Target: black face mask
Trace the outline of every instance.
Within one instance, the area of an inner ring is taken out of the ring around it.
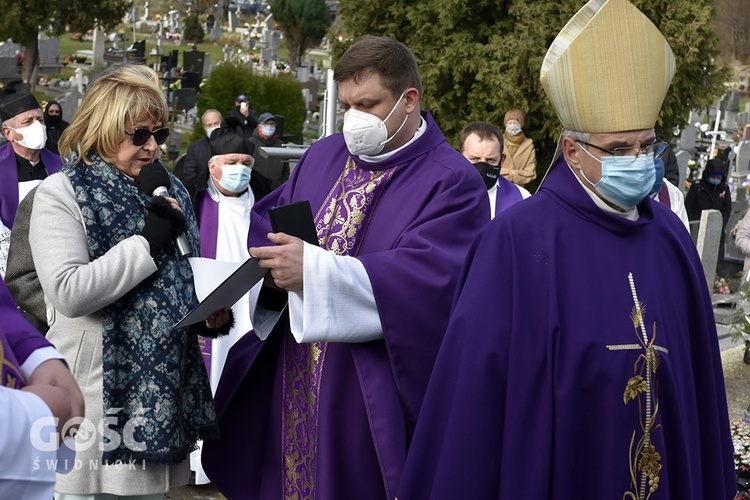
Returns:
[[[497,182],[499,177],[500,167],[499,165],[495,166],[489,164],[485,162],[477,162],[473,164],[483,178],[487,190],[491,189]]]

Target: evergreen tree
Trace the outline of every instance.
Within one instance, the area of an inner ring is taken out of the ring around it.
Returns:
[[[339,5],[345,34],[356,39],[366,34],[387,35],[403,42],[413,50],[419,62],[424,88],[423,107],[430,111],[453,145],[458,146],[458,131],[473,120],[487,121],[502,127],[505,112],[515,107],[527,113],[526,133],[535,140],[538,159],[538,180],[526,188],[534,189],[548,167],[561,127],[539,82],[539,73],[546,50],[562,27],[585,4],[584,0],[477,0],[470,2],[459,0],[414,0],[408,3],[394,0],[341,0]],[[656,131],[666,140],[672,139],[672,130],[686,123],[691,109],[703,109],[723,93],[723,84],[730,71],[719,59],[718,39],[713,27],[716,0],[630,0],[645,13],[668,39],[676,58],[677,72],[663,106]],[[643,61],[644,70],[650,61]]]
[[[332,21],[330,9],[324,0],[274,0],[270,7],[275,21],[279,24],[284,35],[284,40],[289,52],[290,63],[295,68],[300,65],[306,51],[320,43]]]

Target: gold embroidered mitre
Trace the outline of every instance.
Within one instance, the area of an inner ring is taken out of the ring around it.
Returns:
[[[591,0],[575,14],[557,36],[548,50],[541,68],[540,80],[561,122],[566,129],[582,132],[601,133],[648,129],[655,125],[659,112],[675,71],[674,55],[665,38],[651,21],[627,0]]]

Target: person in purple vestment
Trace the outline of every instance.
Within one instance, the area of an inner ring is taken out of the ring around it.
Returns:
[[[54,450],[65,433],[74,431],[79,425],[72,425],[72,419],[82,417],[84,413],[84,401],[80,390],[59,352],[37,331],[24,319],[13,300],[4,282],[0,279],[0,498],[52,498],[55,481],[55,466],[49,467],[47,461],[54,461],[56,454]],[[44,424],[44,419],[57,418],[56,426]],[[51,432],[58,433],[56,439]]]
[[[193,203],[199,227],[202,257],[228,262],[242,262],[250,257],[246,243],[251,220],[251,210],[255,202],[271,191],[271,181],[254,171],[254,144],[245,138],[241,129],[234,130],[222,127],[213,133],[210,143],[212,155],[207,161],[209,176],[202,187],[200,183]],[[249,308],[249,298],[245,296],[232,306],[232,325],[226,336],[213,339],[202,336],[199,341],[209,377],[211,389],[215,393],[228,351],[235,342],[252,329]],[[195,472],[195,484],[205,484],[209,482],[200,464],[200,449],[191,454],[191,467]]]
[[[490,123],[479,121],[475,121],[464,127],[459,134],[460,140],[460,151],[475,167],[484,180],[490,202],[491,218],[516,203],[530,196],[529,192],[524,188],[515,184],[499,174],[501,166],[506,157],[503,151],[503,136],[499,129]]]
[[[450,146],[430,115],[420,110],[421,82],[415,58],[406,46],[389,38],[368,36],[354,44],[340,59],[334,71],[340,104],[345,109],[343,132],[316,142],[301,158],[288,181],[254,206],[249,240],[251,253],[271,272],[262,288],[253,319],[254,333],[243,336],[230,350],[216,396],[222,439],[203,445],[203,466],[212,482],[229,498],[258,499],[305,498],[328,499],[393,499],[429,376],[444,332],[458,274],[471,241],[490,218],[484,185],[473,167]],[[283,233],[270,233],[267,209],[303,200],[310,201],[320,247]]]
[[[0,185],[0,220],[8,229],[12,229],[17,208],[20,201],[32,189],[50,174],[57,172],[61,166],[61,160],[58,155],[44,148],[47,137],[43,113],[40,105],[32,93],[28,85],[20,82],[12,82],[0,90],[0,120],[2,120],[2,133],[8,142],[0,148],[0,169],[2,181]]]
[[[675,68],[671,49],[657,28],[627,0],[590,1],[562,30],[551,46],[542,65],[541,82],[566,131],[561,136],[558,155],[536,195],[497,216],[474,241],[462,274],[446,334],[431,377],[397,495],[399,500],[434,499],[733,499],[736,489],[732,442],[715,321],[699,257],[690,237],[671,210],[647,196],[654,183],[655,122]]]

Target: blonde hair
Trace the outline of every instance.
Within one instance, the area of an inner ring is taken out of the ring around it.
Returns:
[[[151,119],[160,122],[164,127],[168,122],[169,112],[166,100],[161,90],[157,73],[145,65],[135,64],[126,64],[113,67],[101,74],[89,88],[69,127],[64,131],[59,144],[60,157],[72,158],[75,154],[87,164],[92,164],[85,154],[92,149],[105,161],[111,163],[116,159],[127,128],[140,121]]]

